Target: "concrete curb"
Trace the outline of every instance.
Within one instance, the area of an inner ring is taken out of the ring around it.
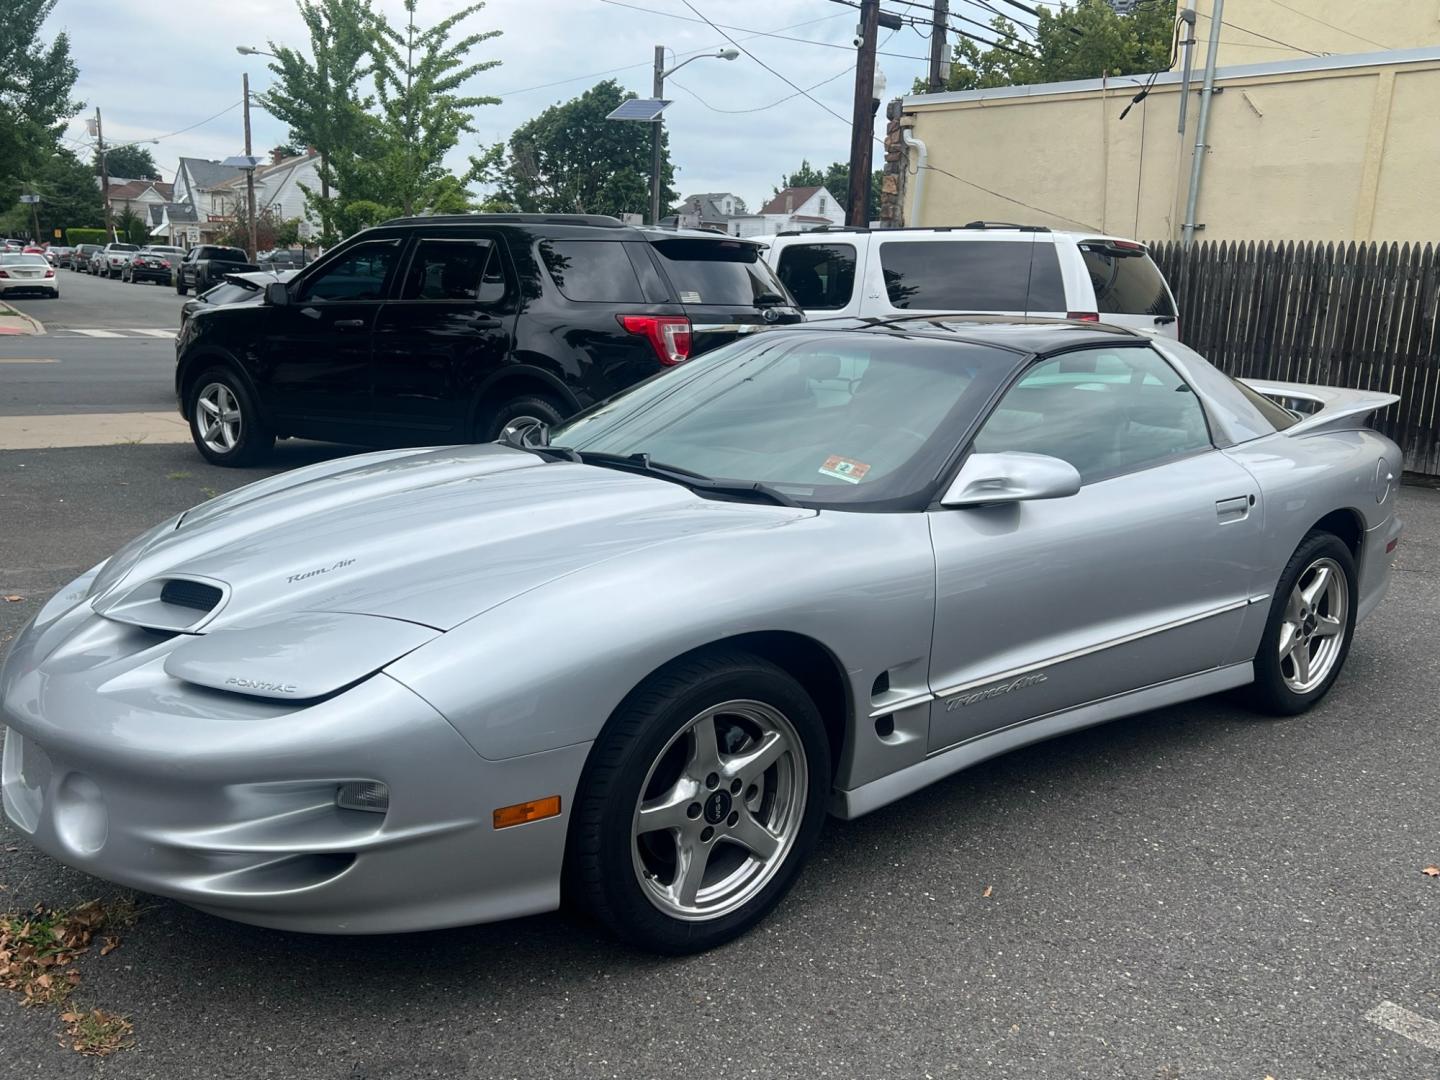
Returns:
[[[40,321],[0,301],[0,318],[13,317],[26,326],[24,329],[9,326],[0,320],[0,335],[11,336],[15,335],[38,336],[46,334],[44,326]]]
[[[155,444],[178,444],[192,441],[188,423],[174,411],[165,412],[95,413],[56,415],[0,416],[0,450],[19,450],[118,445]]]

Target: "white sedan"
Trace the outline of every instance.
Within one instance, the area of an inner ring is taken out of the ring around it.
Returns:
[[[25,291],[41,293],[57,299],[60,295],[57,274],[43,254],[5,253],[0,255],[0,297]]]

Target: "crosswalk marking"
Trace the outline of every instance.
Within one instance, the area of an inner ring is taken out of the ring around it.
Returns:
[[[152,328],[88,328],[61,327],[49,329],[49,334],[62,337],[67,335],[101,339],[134,338],[152,338],[172,340],[177,336],[176,331]]]

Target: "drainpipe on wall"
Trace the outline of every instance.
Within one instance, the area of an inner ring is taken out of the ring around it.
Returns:
[[[1214,86],[1217,56],[1223,19],[1224,0],[1213,0],[1210,34],[1206,60],[1200,107],[1182,235],[1183,244],[1188,249],[1193,243],[1196,226],[1197,207],[1203,168],[1210,108],[1215,91]]]
[[[1187,37],[1184,42],[1184,53],[1178,126],[1177,131],[1183,137],[1187,126],[1188,98],[1192,79],[1193,59],[1197,21],[1193,0],[1187,0],[1186,6],[1179,17],[1186,27]]]
[[[905,146],[915,148],[918,152],[911,214],[903,223],[913,225],[920,212],[924,190],[926,168],[928,161],[928,149],[924,141],[914,136],[911,128],[903,128],[901,133]]]

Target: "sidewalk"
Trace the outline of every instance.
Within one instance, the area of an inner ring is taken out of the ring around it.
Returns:
[[[0,450],[19,450],[116,445],[186,443],[191,441],[189,426],[175,411],[162,412],[94,413],[51,415],[0,416]]]
[[[0,300],[0,335],[44,335],[46,331],[42,323],[32,317],[21,312]]]

